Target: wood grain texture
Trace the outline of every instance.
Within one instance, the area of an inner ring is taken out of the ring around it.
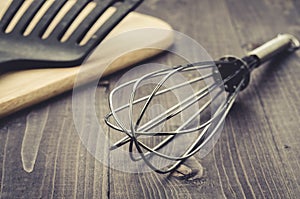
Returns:
[[[101,77],[99,75],[106,76],[132,65],[143,60],[156,55],[168,47],[172,44],[172,31],[155,33],[152,31],[141,30],[153,28],[167,30],[173,29],[167,23],[157,18],[134,12],[132,12],[109,34],[107,38],[92,54],[81,67],[36,69],[19,71],[5,73],[0,75],[0,117],[2,117],[29,106],[37,103],[64,92],[72,89],[79,73],[85,73],[85,77],[80,79],[82,84],[95,80]],[[105,13],[114,13],[113,8]],[[122,38],[127,33],[127,39]],[[133,39],[135,38],[146,38],[144,39]],[[132,30],[140,30],[135,32]],[[104,18],[103,21],[108,20]]]
[[[299,132],[300,110],[300,79],[300,51],[288,56],[282,56],[260,67],[254,72],[249,87],[241,93],[227,119],[221,137],[212,152],[201,160],[196,156],[204,168],[204,177],[191,180],[182,180],[154,173],[130,174],[108,168],[94,158],[86,149],[80,140],[73,123],[72,114],[72,93],[67,93],[1,120],[0,125],[0,198],[165,198],[300,198],[300,144]],[[273,0],[234,1],[230,0],[191,0],[167,1],[147,0],[137,11],[157,16],[169,22],[176,29],[192,37],[204,46],[214,59],[226,54],[233,54],[241,56],[248,50],[282,32],[292,33],[300,39],[300,20],[299,15],[300,5],[298,1]],[[31,173],[24,172],[21,154],[22,144],[26,128],[38,127],[44,125],[37,133],[43,132],[34,167]],[[96,93],[99,105],[97,110],[99,117],[108,112],[107,101],[108,93],[123,73],[109,77],[99,85]],[[149,61],[175,65],[179,60],[170,54],[163,54]],[[40,116],[40,120],[34,119],[33,115]],[[190,49],[191,54],[198,53]],[[89,91],[82,91],[83,96]],[[99,120],[104,128],[103,120]],[[188,45],[182,47],[188,49]]]

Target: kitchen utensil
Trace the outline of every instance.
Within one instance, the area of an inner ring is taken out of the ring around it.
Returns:
[[[129,142],[129,152],[131,159],[135,161],[142,160],[152,169],[160,173],[166,173],[174,170],[182,163],[201,149],[213,139],[215,134],[221,129],[224,120],[236,99],[239,92],[247,87],[250,79],[251,72],[260,65],[270,59],[282,52],[289,51],[293,51],[299,48],[299,42],[294,36],[287,34],[280,34],[275,38],[252,51],[246,56],[241,58],[230,56],[226,56],[215,62],[201,62],[192,64],[182,65],[171,68],[155,71],[121,85],[112,90],[109,97],[109,103],[111,111],[105,118],[105,122],[112,128],[127,135],[111,146],[111,151]],[[193,83],[199,84],[209,78],[215,80],[210,84],[205,84],[205,87],[196,91],[185,99],[170,107],[161,113],[143,123],[141,123],[151,103],[158,97]],[[200,102],[206,97],[211,97],[202,104],[201,107],[180,124],[173,130],[165,130],[157,129],[157,127],[174,118],[194,104]],[[190,80],[188,81],[165,88],[165,84],[174,74],[183,73],[189,71],[195,72],[209,69],[210,73]],[[137,88],[145,81],[161,77],[157,84],[151,92],[136,99],[137,93]],[[227,92],[225,100],[220,102],[210,117],[201,122],[197,118],[206,112],[210,107],[222,94],[222,85]],[[126,94],[130,95],[128,103],[119,107],[115,107],[115,102],[120,99],[114,99],[114,95],[129,87]],[[150,160],[155,157],[158,157],[174,163],[162,168],[157,167]],[[169,150],[163,149],[175,140],[179,140],[176,146],[171,146],[170,150],[178,148],[182,151],[176,155],[169,155]],[[153,146],[146,143],[147,139],[154,138],[161,141]],[[127,116],[127,120],[120,120],[118,113],[124,111],[128,111]],[[183,135],[194,138],[194,140],[187,145],[182,143],[185,141]],[[137,112],[135,108],[139,103],[141,107]],[[134,150],[136,150],[139,157],[134,156]],[[134,112],[138,115],[136,118]]]
[[[107,35],[125,16],[140,4],[143,0],[126,0],[122,1],[110,0],[97,1],[87,0],[62,0],[58,1],[50,0],[45,1],[27,0],[21,1],[10,1],[10,5],[1,19],[0,24],[0,70],[22,69],[38,67],[38,68],[61,67],[66,67],[80,65],[90,53]],[[101,17],[110,6],[116,6],[114,12],[105,22],[101,21]]]
[[[113,29],[105,39],[108,40],[111,45],[105,48],[97,48],[82,66],[58,68],[48,68],[12,71],[0,74],[0,118],[17,111],[72,89],[77,76],[82,67],[85,69],[85,83],[98,79],[98,71],[104,70],[105,67],[108,66],[101,76],[106,76],[123,69],[143,60],[153,56],[168,48],[173,43],[172,33],[170,25],[160,19],[135,12],[131,12]],[[123,55],[116,60],[112,60],[117,48],[125,52],[130,49],[136,49],[134,52],[121,54]],[[153,34],[153,31],[135,31],[135,30],[159,29],[170,30],[162,33],[164,34]],[[114,38],[127,33],[131,38],[122,40],[122,42],[114,42]],[[104,22],[115,10],[111,8],[101,17]],[[8,2],[7,0],[0,3],[2,8],[4,7],[3,3]],[[0,10],[0,18],[1,16],[1,8]],[[93,60],[89,59],[93,57]]]

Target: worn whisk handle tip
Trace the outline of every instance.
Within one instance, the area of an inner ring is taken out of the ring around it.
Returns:
[[[298,39],[294,36],[290,34],[279,34],[278,36],[259,47],[253,50],[248,53],[249,56],[255,56],[259,59],[261,63],[266,61],[268,60],[279,53],[285,51],[294,51],[300,48],[300,43]]]

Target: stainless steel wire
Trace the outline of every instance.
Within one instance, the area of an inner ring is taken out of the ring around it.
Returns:
[[[204,146],[217,131],[223,122],[233,103],[244,81],[241,81],[234,93],[230,93],[225,100],[217,109],[210,119],[199,125],[193,128],[186,128],[192,121],[208,108],[212,101],[216,99],[221,92],[221,91],[211,99],[208,101],[186,121],[175,130],[167,132],[151,132],[150,130],[167,120],[169,120],[206,96],[211,92],[215,90],[239,74],[240,70],[235,71],[234,73],[222,81],[216,82],[203,88],[184,100],[179,102],[167,110],[141,126],[139,126],[147,108],[154,97],[161,95],[189,84],[205,80],[205,79],[214,77],[214,72],[212,69],[216,66],[212,63],[199,62],[195,64],[189,64],[185,66],[180,66],[173,68],[160,70],[143,76],[143,77],[130,81],[117,87],[110,93],[109,104],[111,111],[105,118],[105,122],[112,128],[126,134],[126,136],[111,146],[112,150],[130,142],[129,153],[132,160],[135,161],[144,160],[147,165],[154,170],[160,173],[166,173],[171,171],[186,159],[192,156]],[[157,151],[177,136],[183,134],[188,134],[190,133],[199,133],[199,135],[190,146],[181,156],[170,156]],[[161,90],[159,90],[168,79],[174,74],[185,71],[199,70],[200,69],[211,69],[212,72],[203,76],[198,77],[174,86]],[[138,87],[141,82],[149,78],[159,76],[164,76],[154,89],[151,94],[135,100],[135,95]],[[113,102],[114,93],[133,83],[132,91],[129,103],[117,108],[114,107]],[[170,160],[175,161],[175,163],[167,168],[156,168],[149,160],[150,157],[155,155]],[[141,136],[167,136],[166,138],[154,147],[150,147],[138,139]],[[131,111],[129,113],[130,129],[126,128],[126,125],[118,119],[117,112],[127,108]],[[142,101],[146,101],[137,119],[136,123],[134,123],[132,110],[134,105]],[[133,146],[135,146],[140,156],[139,158],[133,157]],[[215,126],[207,136],[207,133],[213,122]],[[109,120],[113,117],[115,124],[114,124]],[[142,151],[144,150],[148,151],[145,153]]]
[[[120,85],[111,91],[109,98],[109,104],[111,112],[105,116],[105,121],[107,125],[116,130],[125,134],[124,137],[112,145],[110,149],[113,150],[129,142],[129,152],[130,158],[134,161],[138,161],[142,160],[152,169],[159,173],[167,173],[175,169],[188,158],[192,156],[213,140],[215,135],[221,130],[222,125],[240,91],[248,85],[251,71],[272,57],[284,51],[293,51],[299,48],[299,41],[293,36],[288,34],[278,35],[278,36],[251,52],[245,57],[241,59],[234,57],[225,57],[215,62],[200,62],[193,64],[182,65],[171,68],[158,70]],[[196,91],[191,95],[173,105],[143,124],[141,122],[151,102],[157,97],[194,83],[204,82],[206,83],[204,87]],[[172,119],[193,105],[203,100],[208,96],[212,97],[203,104],[175,129],[167,131],[153,130],[158,126]],[[168,154],[160,151],[176,138],[180,136],[192,134],[196,135],[193,141],[179,154]],[[175,74],[186,72],[200,71],[202,70],[210,70],[210,73],[173,85],[168,88],[163,88],[164,84]],[[227,93],[225,99],[220,102],[211,114],[211,117],[203,122],[197,122],[196,126],[190,127],[193,122],[202,114],[206,112],[210,107],[223,93],[221,88],[225,85]],[[157,77],[161,78],[150,94],[141,97],[136,99],[138,87],[145,81]],[[131,86],[128,103],[119,107],[115,107],[113,101],[116,93],[128,86]],[[158,157],[167,161],[171,161],[171,163],[164,167],[158,167],[150,160],[154,157]],[[154,138],[164,138],[158,143],[151,147],[139,138]],[[144,103],[135,121],[134,117],[133,107],[142,102]],[[124,110],[128,110],[128,117],[126,121],[123,121],[118,117],[118,113]],[[207,79],[213,79],[214,81],[207,84]],[[134,149],[139,153],[133,153]]]

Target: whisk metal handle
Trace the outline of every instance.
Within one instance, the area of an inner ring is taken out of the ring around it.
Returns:
[[[286,51],[286,50],[293,51],[299,48],[300,46],[299,40],[294,36],[289,34],[279,34],[278,36],[271,40],[267,42],[261,46],[255,49],[248,53],[248,56],[255,56],[258,58],[259,58],[260,63],[262,63],[268,60],[272,57],[276,55],[281,52]]]

